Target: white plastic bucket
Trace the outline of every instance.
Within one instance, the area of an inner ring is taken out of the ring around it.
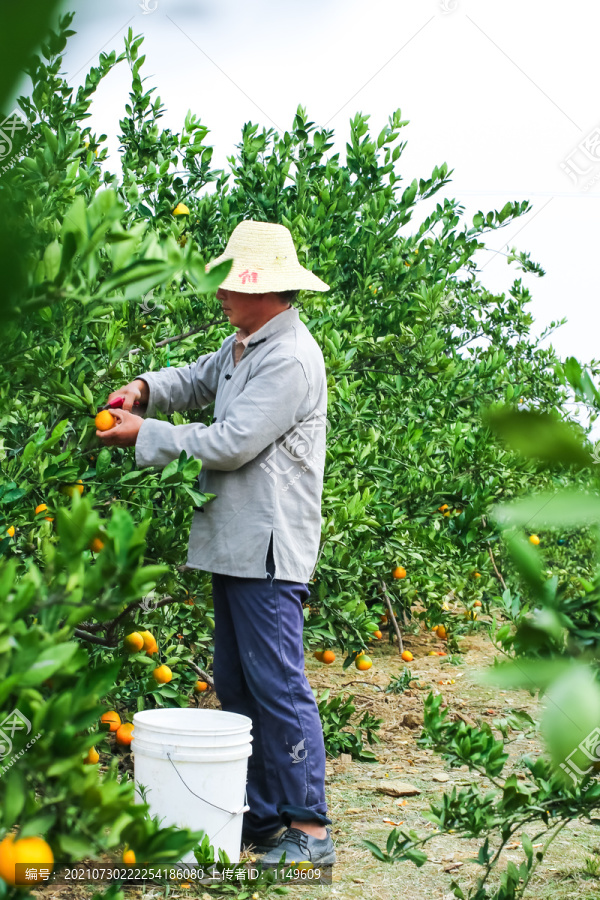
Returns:
[[[205,830],[214,849],[216,859],[221,848],[232,862],[239,862],[243,813],[248,810],[245,799],[248,759],[251,753],[251,719],[242,715],[218,710],[169,708],[137,712],[133,717],[134,730],[131,748],[133,753],[136,803],[144,803],[138,786],[144,785],[150,817],[158,816],[161,827],[176,826],[194,831]],[[191,850],[180,862],[190,866],[197,863]]]

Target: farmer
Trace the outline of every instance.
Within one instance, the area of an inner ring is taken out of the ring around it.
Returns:
[[[231,270],[216,293],[224,312],[237,331],[225,339],[219,350],[203,355],[190,365],[146,372],[108,397],[124,397],[123,408],[111,411],[118,421],[112,429],[96,434],[106,445],[134,446],[137,465],[164,467],[184,451],[202,462],[198,488],[217,497],[194,511],[186,567],[211,572],[214,603],[214,682],[223,709],[252,718],[253,750],[249,760],[247,794],[250,811],[244,816],[242,840],[264,854],[263,865],[276,865],[285,852],[287,861],[309,860],[322,866],[335,862],[324,791],[325,757],[323,735],[317,706],[303,669],[303,608],[319,548],[327,405],[326,376],[322,352],[292,305],[300,289],[326,291],[329,286],[299,264],[290,231],[283,226],[249,220],[235,227],[224,253],[209,265],[233,258]],[[176,425],[152,418],[156,409],[166,413],[205,407],[215,401],[213,423]],[[130,412],[135,401],[147,407],[144,419]]]

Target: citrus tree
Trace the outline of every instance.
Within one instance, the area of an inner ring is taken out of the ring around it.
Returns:
[[[367,115],[353,118],[344,159],[332,152],[333,131],[316,127],[301,107],[283,135],[248,123],[226,171],[212,169],[208,130],[190,111],[179,134],[159,127],[164,108],[142,84],[141,38],[129,33],[122,53],[103,53],[76,93],[59,74],[73,16],[68,13],[26,64],[33,90],[18,103],[29,128],[0,175],[1,224],[9,246],[1,311],[6,337],[0,392],[2,478],[0,484],[0,582],[4,594],[2,711],[17,709],[43,735],[27,753],[27,768],[0,780],[3,829],[43,835],[55,851],[75,860],[129,843],[139,856],[178,854],[191,837],[156,831],[133,806],[130,782],[118,782],[113,753],[128,752],[101,731],[97,719],[104,708],[128,723],[137,708],[190,704],[197,679],[210,686],[212,603],[207,575],[182,568],[193,506],[210,500],[196,489],[200,462],[183,456],[160,472],[137,469],[132,449],[99,448],[93,417],[110,392],[146,370],[189,363],[219,346],[229,330],[214,294],[228,266],[205,272],[205,264],[222,251],[234,226],[247,217],[283,223],[292,230],[300,260],[332,286],[325,296],[300,296],[301,316],[324,351],[329,387],[329,429],[320,553],[313,577],[305,633],[307,646],[340,645],[348,663],[364,664],[364,650],[388,599],[405,627],[446,623],[450,641],[477,621],[449,616],[444,607],[448,593],[469,612],[478,601],[488,610],[507,559],[490,505],[528,491],[585,478],[560,459],[552,471],[501,442],[480,412],[497,400],[567,416],[570,390],[555,351],[532,337],[528,290],[517,277],[507,295],[493,295],[480,283],[474,257],[487,232],[505,226],[530,210],[524,200],[464,222],[458,200],[431,201],[451,178],[446,164],[407,186],[399,172],[405,122],[397,110],[377,136],[371,135]],[[97,85],[117,64],[130,66],[131,90],[120,125],[120,172],[108,170],[105,141],[85,123]],[[560,546],[559,577],[576,554],[584,577],[591,572],[590,538],[583,535]],[[210,409],[173,413],[172,423],[211,422]],[[526,253],[513,251],[508,259],[526,273],[544,274]],[[99,778],[87,753],[96,745],[110,766]],[[89,786],[91,802],[81,812],[73,799]],[[36,674],[31,683],[19,677],[28,666]],[[76,687],[85,670],[87,692]]]

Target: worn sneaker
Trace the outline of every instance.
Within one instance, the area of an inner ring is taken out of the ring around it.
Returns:
[[[295,827],[290,827],[281,835],[276,846],[265,854],[260,861],[263,867],[276,867],[281,863],[287,865],[307,861],[319,866],[333,865],[336,860],[335,848],[331,836],[331,829],[327,828],[327,836],[323,839],[319,839]]]
[[[242,850],[249,850],[259,854],[267,852],[277,846],[280,838],[286,830],[285,826],[280,826],[272,832],[265,834],[258,834],[245,827],[242,832]]]

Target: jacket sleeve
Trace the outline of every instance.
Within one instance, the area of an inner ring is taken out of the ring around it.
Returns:
[[[163,367],[157,372],[149,372],[134,376],[147,382],[149,389],[149,400],[145,417],[151,417],[157,409],[167,414],[177,411],[203,408],[215,399],[223,356],[222,349],[202,356],[191,365],[179,367]],[[229,349],[230,342],[226,342]]]
[[[231,471],[239,468],[254,458],[263,450],[286,433],[302,420],[308,409],[309,384],[301,364],[295,357],[279,358],[271,362],[265,361],[245,385],[244,389],[229,406],[224,420],[206,427],[198,423],[176,426],[164,421],[144,420],[137,437],[135,454],[137,465],[163,467],[178,457],[183,449],[190,456],[200,459],[204,469]]]

